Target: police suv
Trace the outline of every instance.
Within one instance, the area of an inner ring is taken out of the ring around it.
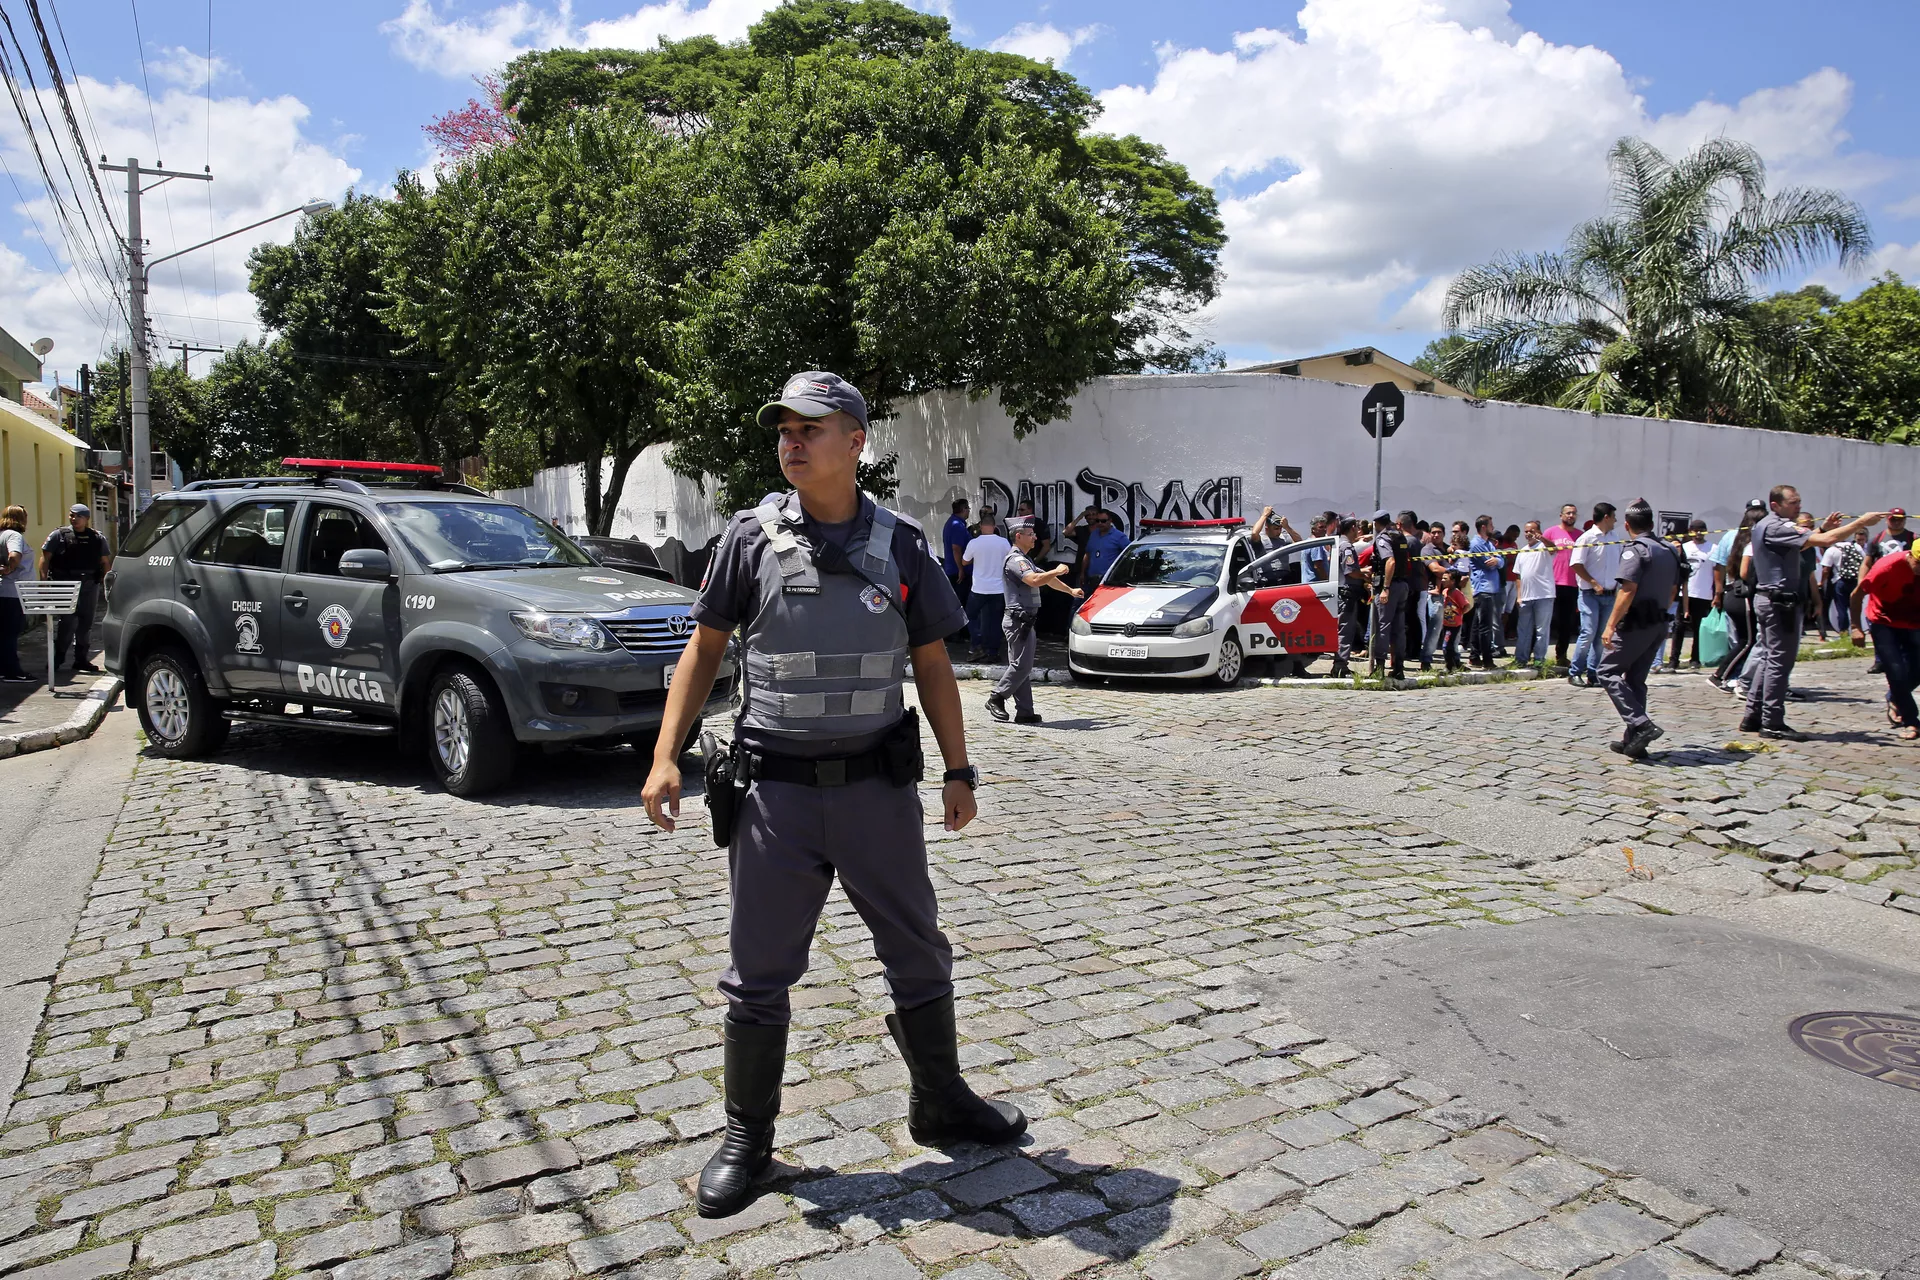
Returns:
[[[689,609],[697,594],[667,581],[601,565],[544,520],[475,489],[442,481],[439,467],[289,458],[282,465],[306,475],[197,482],[158,497],[126,537],[105,583],[103,645],[109,670],[122,675],[154,751],[169,756],[197,756],[218,749],[235,719],[382,737],[400,735],[424,749],[437,779],[452,793],[470,797],[501,786],[512,775],[518,744],[630,742],[651,748],[674,668],[693,630]],[[705,711],[723,712],[732,693],[735,664],[728,655]]]
[[[1338,647],[1337,555],[1332,537],[1295,542],[1257,558],[1241,518],[1189,521],[1141,520],[1142,535],[1125,549],[1071,620],[1068,641],[1069,668],[1079,679],[1150,676],[1209,680],[1226,687],[1238,683],[1248,658],[1271,657],[1290,670]]]

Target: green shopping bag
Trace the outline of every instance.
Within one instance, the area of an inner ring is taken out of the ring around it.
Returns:
[[[1725,659],[1730,649],[1727,618],[1723,610],[1715,607],[1700,624],[1698,652],[1701,663],[1707,666],[1716,666]]]

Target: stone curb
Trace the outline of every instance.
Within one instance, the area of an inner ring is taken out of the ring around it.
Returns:
[[[0,758],[63,746],[86,739],[96,730],[123,687],[123,681],[117,677],[104,682],[97,682],[84,696],[64,724],[23,731],[0,737]]]
[[[1270,687],[1287,689],[1386,692],[1554,678],[1531,671],[1503,671],[1467,671],[1446,675],[1434,675],[1397,681],[1358,681],[1328,677],[1244,678],[1237,683],[1238,688]],[[1004,670],[1004,666],[977,664],[954,664],[954,675],[959,680],[997,680]],[[1064,685],[1077,682],[1068,668],[1036,667],[1033,672],[1033,682]]]

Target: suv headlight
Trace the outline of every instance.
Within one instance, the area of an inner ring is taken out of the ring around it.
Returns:
[[[1087,619],[1076,612],[1070,623],[1070,632],[1077,635],[1088,635],[1092,633],[1092,625]]]
[[[1212,616],[1204,616],[1175,625],[1172,633],[1175,637],[1188,638],[1206,635],[1213,631],[1214,625]]]
[[[615,646],[612,637],[599,622],[591,618],[572,616],[557,616],[536,612],[513,612],[509,616],[522,633],[529,638],[556,648],[582,648],[602,652]]]

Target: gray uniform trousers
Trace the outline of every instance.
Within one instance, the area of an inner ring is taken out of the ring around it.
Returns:
[[[848,898],[870,930],[892,999],[900,1008],[911,1008],[952,994],[952,949],[938,925],[936,895],[929,878],[920,798],[916,786],[894,786],[882,776],[832,788],[756,779],[742,800],[729,853],[731,895],[730,964],[718,983],[734,1021],[784,1025],[790,1018],[788,988],[805,974],[817,921],[837,873]]]
[[[1010,612],[1002,616],[1002,631],[1006,646],[1007,666],[991,690],[993,698],[1002,700],[1012,696],[1018,714],[1032,714],[1034,710],[1031,680],[1036,651],[1036,628],[1033,622],[1018,622]]]
[[[1779,728],[1785,724],[1785,705],[1790,674],[1797,659],[1802,612],[1797,604],[1776,602],[1764,594],[1756,593],[1751,601],[1754,632],[1753,651],[1748,659],[1746,675],[1749,690],[1745,713],[1746,719],[1755,720],[1764,728]]]
[[[1398,668],[1403,665],[1408,587],[1407,582],[1396,580],[1388,585],[1388,601],[1382,602],[1373,603],[1375,621],[1371,652],[1373,662],[1377,665],[1383,663],[1391,654],[1391,667]]]
[[[1631,630],[1616,630],[1614,648],[1603,649],[1597,677],[1629,730],[1637,729],[1652,723],[1647,711],[1646,683],[1649,672],[1660,656],[1665,638],[1665,626],[1656,624]]]

